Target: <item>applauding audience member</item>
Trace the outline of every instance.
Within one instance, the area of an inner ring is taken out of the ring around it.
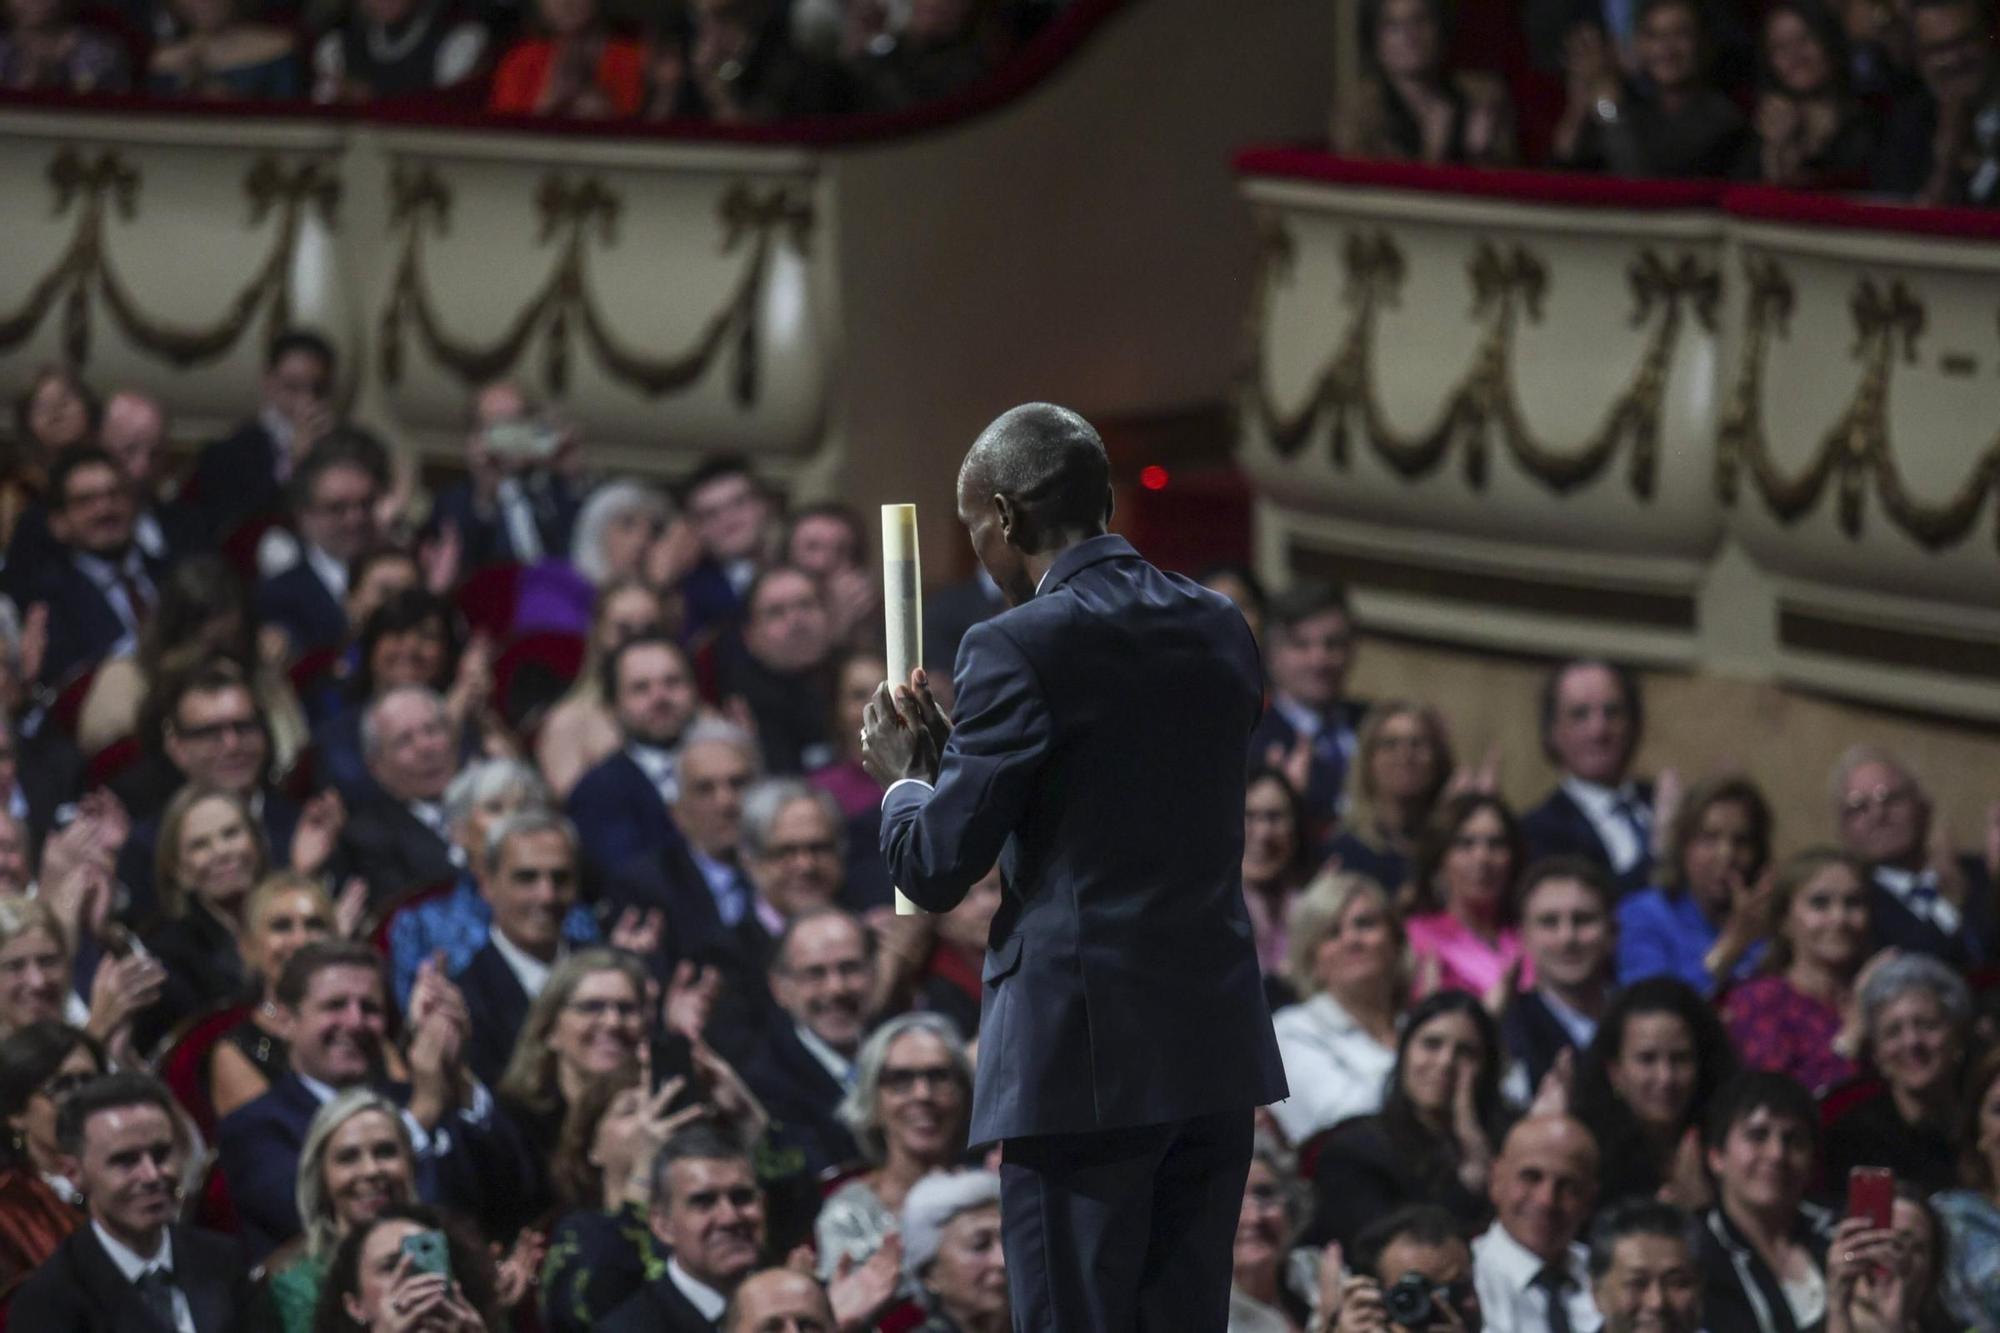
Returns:
[[[598,119],[636,116],[645,100],[641,55],[638,44],[610,33],[596,0],[537,0],[534,15],[538,34],[516,42],[501,59],[495,72],[487,109],[508,114]]]
[[[1345,697],[1354,655],[1354,632],[1346,592],[1334,584],[1298,583],[1271,599],[1265,661],[1269,679],[1269,706],[1250,740],[1250,761],[1283,770],[1307,802],[1309,846],[1319,846],[1341,816],[1347,783],[1360,751],[1358,729],[1366,713],[1365,703]]]
[[[231,0],[173,0],[167,7],[174,36],[154,48],[149,69],[148,90],[156,94],[222,101],[245,100],[291,100],[304,94],[294,36],[282,28],[251,19]]]
[[[1808,1329],[1820,1326],[1837,1300],[1839,1276],[1829,1269],[1829,1242],[1837,1235],[1830,1214],[1807,1201],[1819,1144],[1818,1116],[1810,1094],[1790,1077],[1772,1072],[1746,1072],[1722,1088],[1705,1111],[1704,1150],[1719,1199],[1701,1218],[1705,1323],[1710,1333],[1757,1333],[1772,1326]],[[1850,1239],[1835,1246],[1844,1269],[1860,1256]],[[1855,1232],[1851,1222],[1842,1224],[1850,1238]]]
[[[1349,807],[1338,834],[1326,850],[1342,869],[1368,876],[1393,894],[1400,893],[1408,882],[1419,839],[1453,778],[1453,758],[1442,716],[1433,708],[1402,699],[1379,703],[1370,709],[1359,735],[1359,756]]]
[[[1602,1323],[1588,1279],[1589,1250],[1577,1240],[1597,1198],[1598,1149],[1586,1127],[1567,1116],[1543,1115],[1517,1122],[1504,1141],[1490,1181],[1495,1220],[1472,1244],[1475,1283],[1487,1328],[1496,1333],[1530,1333],[1534,1330],[1564,1328],[1589,1333]]]
[[[9,30],[0,34],[0,89],[17,90],[120,93],[128,90],[131,79],[128,55],[113,37],[79,22],[72,5],[63,0],[8,0]]]
[[[558,802],[566,799],[583,775],[618,750],[623,740],[604,687],[605,664],[619,645],[630,639],[666,633],[668,618],[660,594],[642,580],[628,578],[614,581],[598,589],[584,662],[570,690],[547,712],[535,741],[535,762]]]
[[[1573,32],[1568,46],[1569,98],[1556,129],[1552,155],[1559,164],[1595,168],[1631,178],[1726,178],[1736,171],[1747,139],[1743,114],[1711,78],[1711,45],[1703,6],[1696,0],[1639,0],[1633,46],[1636,78],[1622,79],[1603,39],[1587,28]]]
[[[1529,867],[1520,890],[1521,938],[1534,975],[1534,987],[1508,995],[1500,1019],[1503,1041],[1522,1075],[1521,1100],[1526,1100],[1566,1055],[1586,1049],[1593,1040],[1611,997],[1611,957],[1615,939],[1614,892],[1606,876],[1596,865],[1580,858],[1552,858]]]
[[[1657,874],[1658,885],[1625,897],[1618,907],[1618,979],[1622,985],[1660,975],[1678,979],[1709,995],[1744,977],[1760,962],[1767,923],[1769,889],[1763,878],[1769,860],[1772,822],[1768,804],[1754,784],[1737,776],[1701,782],[1689,791],[1675,814]]]
[[[207,1080],[210,1108],[218,1118],[261,1096],[289,1066],[288,1024],[282,1006],[276,1001],[276,988],[291,957],[304,945],[334,936],[339,914],[316,880],[295,873],[268,876],[250,893],[244,912],[245,932],[240,941],[242,959],[251,982],[249,998],[255,1001],[246,1018],[223,1034],[210,1053]],[[345,898],[350,911],[359,910],[361,897],[350,888]]]
[[[472,21],[455,20],[447,0],[367,0],[356,6],[345,22],[322,36],[312,51],[312,97],[321,103],[362,103],[457,88],[476,74],[487,51],[487,32]]]
[[[1972,997],[1963,979],[1936,960],[1923,955],[1890,956],[1871,968],[1856,993],[1862,1063],[1878,1072],[1885,1086],[1878,1092],[1849,1107],[1828,1125],[1824,1178],[1830,1182],[1845,1181],[1853,1166],[1893,1168],[1897,1177],[1929,1193],[1950,1188],[1958,1177],[1959,1153],[1953,1139],[1960,1127],[1959,1091],[1970,1040]]]
[[[1368,0],[1361,6],[1359,48],[1369,73],[1342,102],[1334,122],[1335,151],[1354,156],[1407,159],[1432,163],[1507,164],[1515,158],[1513,110],[1504,81],[1492,75],[1448,68],[1451,7],[1442,0]]]
[[[0,1141],[0,1293],[10,1292],[51,1256],[63,1240],[86,1222],[82,1200],[65,1171],[58,1126],[62,1102],[79,1087],[107,1072],[107,1058],[101,1045],[90,1035],[52,1020],[31,1024],[0,1040],[0,1118],[4,1118],[9,1134]]]
[[[1782,0],[1764,10],[1761,84],[1748,151],[1752,173],[1768,184],[1797,187],[1852,186],[1865,181],[1874,153],[1874,125],[1851,91],[1851,68],[1841,22],[1819,0]]]
[[[662,1329],[701,1329],[717,1325],[738,1285],[756,1268],[765,1242],[764,1201],[747,1153],[713,1129],[696,1125],[673,1136],[655,1154],[651,1171],[650,1230],[668,1258],[662,1273],[592,1327],[602,1333],[650,1333]]]
[[[1437,909],[1413,916],[1406,922],[1418,995],[1440,989],[1464,991],[1499,1001],[1520,984],[1532,984],[1533,976],[1516,927],[1515,881],[1523,868],[1522,837],[1513,815],[1496,796],[1470,793],[1447,800],[1433,818],[1420,847],[1414,878],[1420,901],[1435,904]]]
[[[1991,204],[1995,186],[1992,172],[1977,169],[1994,158],[1991,131],[1979,125],[1977,113],[1988,106],[1996,58],[1989,6],[1982,0],[1909,0],[1903,9],[1920,84],[1905,91],[1892,110],[1884,131],[1872,179],[1874,189],[1909,198],[1923,205]]]

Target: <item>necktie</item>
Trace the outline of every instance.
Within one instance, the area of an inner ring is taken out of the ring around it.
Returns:
[[[1621,794],[1614,801],[1613,810],[1634,833],[1642,860],[1650,847],[1651,813],[1644,805],[1628,796]]]
[[[121,567],[116,577],[128,603],[135,628],[143,628],[149,616],[151,606],[139,580],[128,567]]]
[[[142,1273],[135,1284],[145,1308],[167,1329],[178,1329],[174,1297],[176,1287],[172,1271],[162,1266]]]
[[[1572,1333],[1565,1300],[1565,1294],[1572,1281],[1567,1271],[1558,1265],[1551,1264],[1543,1268],[1535,1277],[1533,1285],[1543,1290],[1547,1301],[1547,1325],[1548,1333]]]

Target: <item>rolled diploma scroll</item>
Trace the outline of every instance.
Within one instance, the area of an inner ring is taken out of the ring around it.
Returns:
[[[921,664],[921,577],[915,504],[883,504],[881,510],[887,671],[891,690],[907,686],[911,672]],[[914,915],[920,909],[897,888],[895,892],[896,915]]]

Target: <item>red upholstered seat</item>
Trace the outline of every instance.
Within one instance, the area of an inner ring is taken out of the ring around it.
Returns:
[[[108,786],[142,758],[142,748],[137,737],[127,736],[111,743],[90,757],[86,767],[84,789],[91,790]]]
[[[518,564],[504,564],[485,567],[475,572],[461,584],[456,594],[456,602],[472,634],[484,633],[496,641],[503,641],[510,635],[517,603],[522,567]]]
[[[1863,1074],[1835,1085],[1829,1089],[1819,1101],[1822,1126],[1829,1129],[1850,1111],[1884,1091],[1886,1085],[1880,1078]]]

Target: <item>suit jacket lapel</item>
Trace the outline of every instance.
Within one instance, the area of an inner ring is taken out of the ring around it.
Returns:
[[[203,1263],[194,1246],[190,1244],[186,1228],[176,1228],[174,1232],[175,1278],[185,1295],[198,1333],[215,1333],[230,1326],[229,1273],[219,1267]]]
[[[175,1329],[161,1324],[145,1306],[133,1284],[126,1279],[99,1242],[93,1227],[87,1224],[74,1233],[75,1278],[86,1299],[103,1320],[105,1328],[121,1330],[147,1330],[153,1333],[178,1333]],[[175,1257],[177,1281],[183,1260],[177,1240]],[[202,1333],[220,1326],[197,1324]]]

